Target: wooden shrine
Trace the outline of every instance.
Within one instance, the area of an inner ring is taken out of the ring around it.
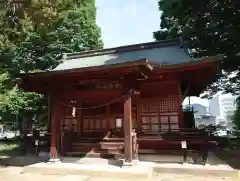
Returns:
[[[94,154],[120,157],[124,157],[126,162],[132,162],[133,159],[137,159],[138,153],[151,153],[163,150],[181,150],[182,146],[182,141],[186,141],[189,148],[207,150],[206,146],[205,131],[192,128],[187,128],[182,107],[182,102],[186,96],[196,96],[202,92],[206,86],[210,83],[218,70],[218,63],[222,56],[206,57],[194,59],[189,56],[179,39],[165,41],[133,45],[115,48],[77,53],[67,54],[61,64],[52,71],[28,74],[22,74],[19,85],[25,90],[41,93],[49,97],[51,110],[51,148],[50,155],[52,159],[56,158],[60,155],[70,156],[87,155]]]

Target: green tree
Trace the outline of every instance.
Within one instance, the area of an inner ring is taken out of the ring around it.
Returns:
[[[237,130],[240,130],[240,97],[239,97],[236,99],[237,103],[237,107],[234,114],[233,118],[233,122]]]
[[[238,94],[240,90],[239,72],[238,72],[240,64],[239,57],[240,59],[240,20],[239,22],[240,14],[240,2],[229,0],[217,0],[211,1],[205,0],[201,1],[181,0],[159,0],[159,7],[162,12],[161,19],[160,30],[153,33],[156,40],[160,40],[182,36],[184,41],[192,51],[194,57],[209,56],[219,54],[225,54],[224,61],[221,63],[222,73],[216,76],[215,82],[208,88],[213,93],[220,90],[233,93]],[[228,75],[236,71],[234,76],[230,76]]]
[[[26,93],[16,87],[13,80],[22,72],[26,73],[30,72],[51,70],[57,66],[61,60],[63,53],[72,52],[77,52],[87,50],[103,48],[103,44],[100,37],[100,30],[96,24],[96,9],[94,0],[69,1],[65,0],[58,0],[53,3],[46,3],[39,1],[31,1],[31,4],[26,4],[18,9],[12,8],[12,4],[5,4],[5,8],[1,10],[0,19],[5,20],[0,22],[0,71],[0,112],[6,119],[13,119],[14,115],[18,115],[24,119],[30,115],[37,114],[38,117],[43,117],[42,115],[46,113],[46,100],[43,99],[43,96],[35,93]]]

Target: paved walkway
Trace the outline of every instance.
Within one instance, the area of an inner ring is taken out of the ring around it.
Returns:
[[[77,175],[67,175],[63,176],[57,175],[46,175],[35,173],[22,173],[22,168],[20,167],[7,167],[5,168],[0,168],[0,181],[11,181],[15,180],[22,181],[32,181],[34,178],[34,181],[70,181],[74,180],[81,181],[131,181],[126,178],[127,179],[120,179],[101,177],[95,177],[89,178],[85,176]],[[195,176],[186,175],[166,174],[154,174],[152,179],[149,181],[224,181],[237,181],[237,179],[221,177]]]

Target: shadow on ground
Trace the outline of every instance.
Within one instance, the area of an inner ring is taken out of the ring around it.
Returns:
[[[232,149],[234,148],[228,149],[230,148],[216,148],[214,151],[214,155],[218,157],[218,158],[222,160],[230,166],[235,169],[240,170],[240,148]]]
[[[25,166],[30,165],[35,163],[44,162],[48,160],[48,158],[42,157],[37,157],[32,155],[28,156],[22,156],[23,154],[20,147],[19,146],[19,139],[15,139],[13,140],[9,140],[1,141],[0,144],[0,166]]]
[[[21,167],[30,165],[42,162],[47,162],[48,160],[48,158],[42,157],[26,156],[10,156],[12,157],[4,158],[0,159],[0,165],[5,167],[10,166],[17,166]]]

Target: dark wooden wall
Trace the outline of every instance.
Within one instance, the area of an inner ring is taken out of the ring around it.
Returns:
[[[136,96],[134,94],[132,101],[132,113],[133,127],[136,128],[139,134],[143,134],[149,132],[161,132],[171,130],[176,130],[183,126],[181,117],[182,115],[181,100],[181,92],[179,92],[179,83],[176,81],[167,81],[169,82],[148,83],[142,84],[140,88],[140,95]],[[78,132],[79,136],[99,136],[103,136],[111,129],[116,127],[116,118],[120,118],[123,119],[123,100],[120,100],[113,103],[96,108],[86,109],[87,108],[103,105],[104,101],[103,100],[99,101],[99,97],[96,96],[96,101],[94,102],[92,97],[90,101],[87,99],[81,101],[76,107],[76,113],[74,118],[72,115],[72,108],[68,106],[62,107],[61,126],[61,131],[67,131],[71,130],[74,132]]]

